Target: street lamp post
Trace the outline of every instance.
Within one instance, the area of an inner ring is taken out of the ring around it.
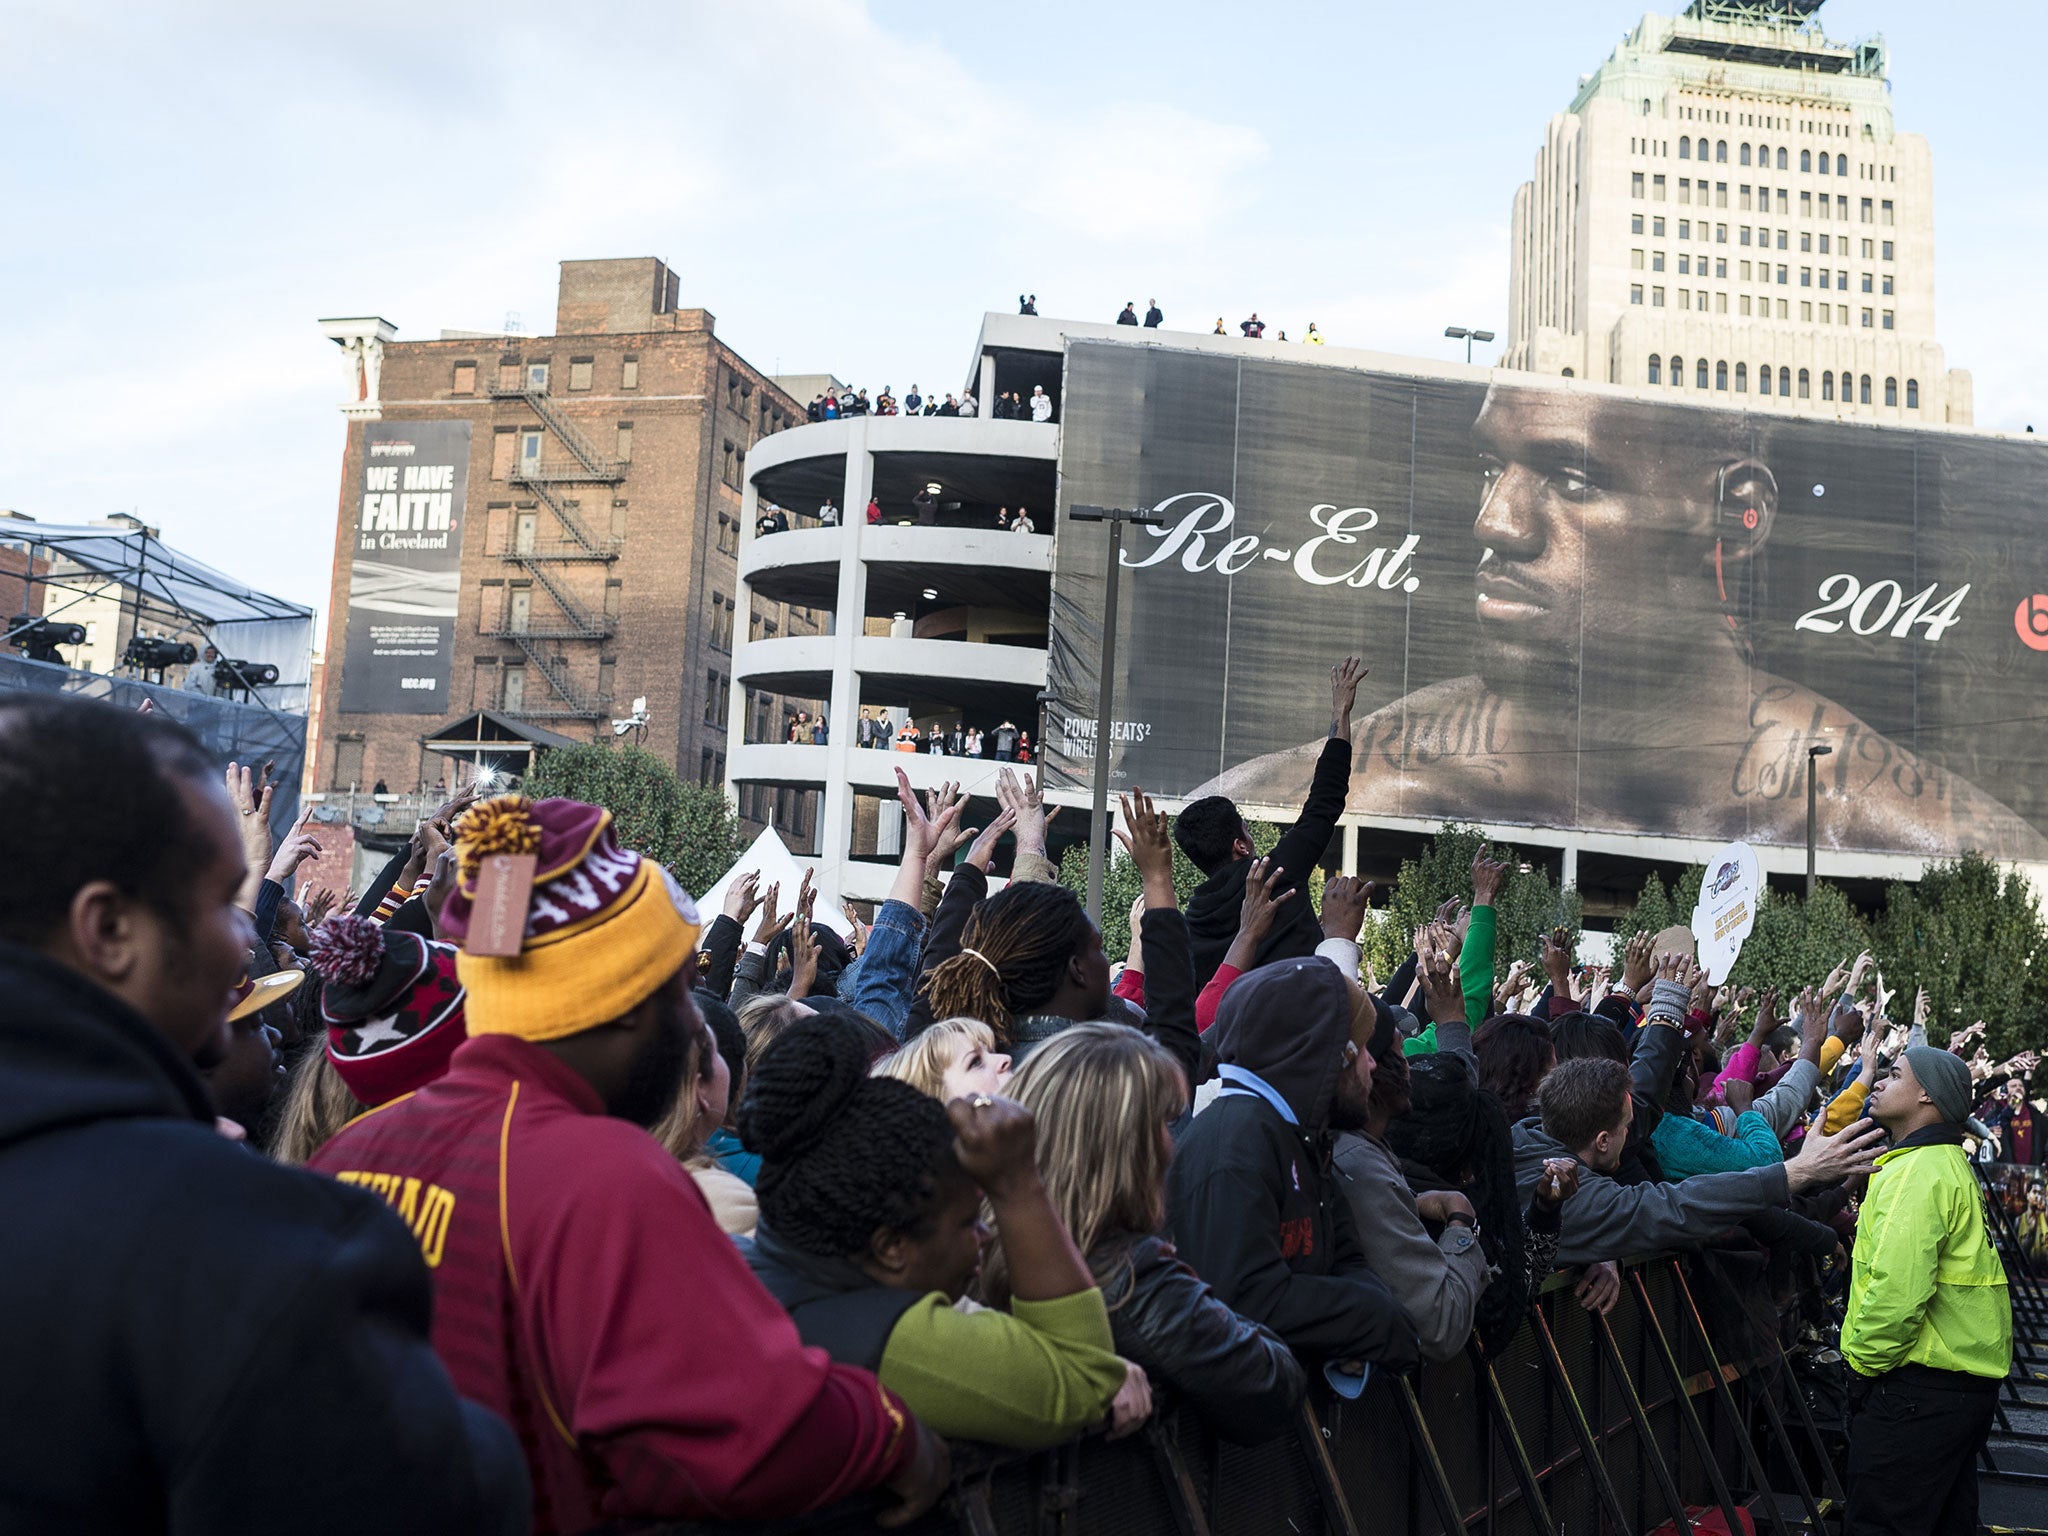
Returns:
[[[1814,745],[1807,749],[1807,791],[1806,868],[1805,898],[1809,904],[1813,899],[1816,881],[1817,804],[1817,761],[1821,756],[1831,755],[1833,748],[1829,745]]]
[[[1122,529],[1127,522],[1150,527],[1164,521],[1150,508],[1133,509],[1075,506],[1069,510],[1070,521],[1106,522],[1109,534],[1106,557],[1102,640],[1098,663],[1098,693],[1095,720],[1087,902],[1089,914],[1100,922],[1108,836],[1109,748],[1113,707]],[[1041,739],[1041,776],[1044,745]]]
[[[1466,342],[1468,366],[1472,361],[1472,348],[1474,342],[1489,343],[1495,339],[1495,333],[1489,330],[1467,328],[1459,326],[1446,327],[1444,334],[1447,338],[1457,340],[1461,339]]]

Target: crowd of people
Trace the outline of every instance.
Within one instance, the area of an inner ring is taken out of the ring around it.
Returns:
[[[976,417],[981,407],[973,391],[926,396],[915,383],[900,399],[887,384],[871,400],[867,390],[846,386],[818,393],[805,407],[808,422],[830,421],[844,417],[877,416]],[[1020,391],[1000,391],[989,409],[994,419],[1046,422],[1053,420],[1053,402],[1040,385],[1034,385],[1028,397]]]
[[[1331,670],[1331,729],[1298,820],[1263,857],[1236,805],[1210,796],[1169,817],[1133,788],[1115,833],[1142,882],[1122,966],[1047,854],[1048,809],[1030,774],[1002,769],[988,825],[969,828],[952,785],[920,798],[898,772],[904,844],[888,897],[845,938],[816,914],[817,893],[735,879],[708,921],[666,870],[622,843],[608,811],[568,800],[457,796],[354,898],[300,903],[293,881],[319,846],[300,828],[272,847],[264,773],[216,766],[177,723],[57,695],[0,696],[0,778],[13,880],[0,900],[0,1182],[17,1238],[0,1276],[0,1348],[23,1383],[8,1401],[0,1523],[22,1531],[129,1528],[563,1532],[651,1519],[783,1517],[862,1497],[885,1525],[915,1519],[948,1485],[951,1439],[1039,1448],[1092,1429],[1132,1434],[1172,1395],[1233,1442],[1283,1433],[1311,1383],[1356,1398],[1370,1376],[1512,1339],[1553,1269],[1573,1271],[1579,1306],[1614,1308],[1625,1257],[1707,1243],[1750,1250],[1776,1285],[1800,1254],[1847,1278],[1840,1346],[1853,1380],[1848,1532],[1973,1527],[1975,1457],[2012,1354],[2006,1284],[1963,1149],[1988,1094],[2014,1137],[2031,1058],[1998,1065],[1926,1042],[1923,1000],[1899,1023],[1867,955],[1791,998],[1709,985],[1686,945],[1633,935],[1610,971],[1578,966],[1560,934],[1496,982],[1504,864],[1479,851],[1468,897],[1439,908],[1384,981],[1361,961],[1371,888],[1344,875],[1311,889],[1353,777],[1350,721],[1362,665]],[[1174,888],[1176,847],[1204,876],[1185,903]]]
[[[1007,718],[988,730],[957,718],[948,723],[934,722],[927,730],[908,717],[893,725],[886,709],[864,705],[859,714],[857,744],[863,748],[954,757],[978,758],[993,757],[996,761],[1031,763],[1033,750],[1030,734]]]
[[[1162,328],[1166,319],[1157,298],[1148,299],[1148,306],[1141,319],[1134,300],[1129,300],[1115,318],[1116,325],[1149,328]],[[1246,339],[1265,339],[1266,324],[1255,311],[1237,325],[1238,332]],[[1304,344],[1323,346],[1326,340],[1312,319],[1301,339]],[[1018,295],[1019,314],[1038,315],[1035,295]],[[1223,316],[1218,316],[1213,329],[1215,335],[1229,335]],[[1284,330],[1278,330],[1277,339],[1282,341],[1290,340]]]

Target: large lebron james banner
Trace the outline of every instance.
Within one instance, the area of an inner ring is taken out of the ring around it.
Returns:
[[[470,430],[467,422],[386,422],[367,423],[363,435],[361,481],[356,493],[341,711],[443,715],[449,710],[454,634],[460,585],[461,539]]]
[[[1928,429],[1839,421],[1770,408],[1791,387],[1820,403],[1807,375],[1759,371],[1773,393],[1672,389],[1636,394],[1551,379],[1483,384],[1101,342],[1071,343],[1064,391],[1048,763],[1050,782],[1079,787],[1092,773],[1106,528],[1063,520],[1071,505],[1154,508],[1160,522],[1125,532],[1112,781],[1182,798],[1217,791],[1282,814],[1300,802],[1329,723],[1328,665],[1354,651],[1371,666],[1355,711],[1352,812],[1795,845],[1804,842],[1807,765],[1818,770],[1824,845],[1937,856],[1972,847],[2001,858],[2048,859],[2048,445]],[[1917,383],[1877,379],[1873,398],[1916,399]]]

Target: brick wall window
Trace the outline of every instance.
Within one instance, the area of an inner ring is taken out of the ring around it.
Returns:
[[[630,462],[632,457],[633,423],[629,421],[618,422],[617,433],[617,446],[615,456],[620,462]]]
[[[342,737],[336,739],[334,747],[333,770],[330,782],[333,788],[343,791],[363,783],[364,743],[360,737],[352,738]]]
[[[573,391],[588,391],[592,386],[594,360],[590,357],[572,357],[570,364],[570,375],[569,388]]]
[[[624,358],[622,363],[621,388],[628,390],[637,389],[639,382],[639,359],[635,356],[629,355]]]
[[[476,392],[477,364],[473,361],[457,362],[454,367],[452,392],[459,395],[472,395]]]

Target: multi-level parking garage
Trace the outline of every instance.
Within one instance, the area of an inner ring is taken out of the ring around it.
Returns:
[[[757,784],[819,795],[816,852],[822,892],[856,900],[880,899],[892,879],[898,823],[890,813],[899,766],[921,790],[952,779],[979,798],[974,812],[992,814],[994,732],[1006,722],[1038,739],[1039,694],[1045,685],[1053,538],[1049,531],[1019,535],[997,526],[1000,509],[1028,508],[1038,529],[1050,530],[1055,493],[1057,425],[975,418],[869,416],[803,426],[761,441],[748,462],[736,609],[750,614],[756,597],[829,613],[826,634],[735,638],[729,777],[736,790]],[[984,755],[977,759],[861,747],[859,722],[863,712],[928,732],[960,725],[984,732]],[[828,725],[826,745],[790,743],[784,715],[754,708],[750,700],[771,695],[819,699]],[[771,502],[786,510],[790,531],[756,534],[757,513]],[[830,500],[844,511],[838,526],[820,525],[816,510]],[[883,509],[879,524],[865,518],[871,498]],[[1057,383],[1057,354],[1043,360]]]

